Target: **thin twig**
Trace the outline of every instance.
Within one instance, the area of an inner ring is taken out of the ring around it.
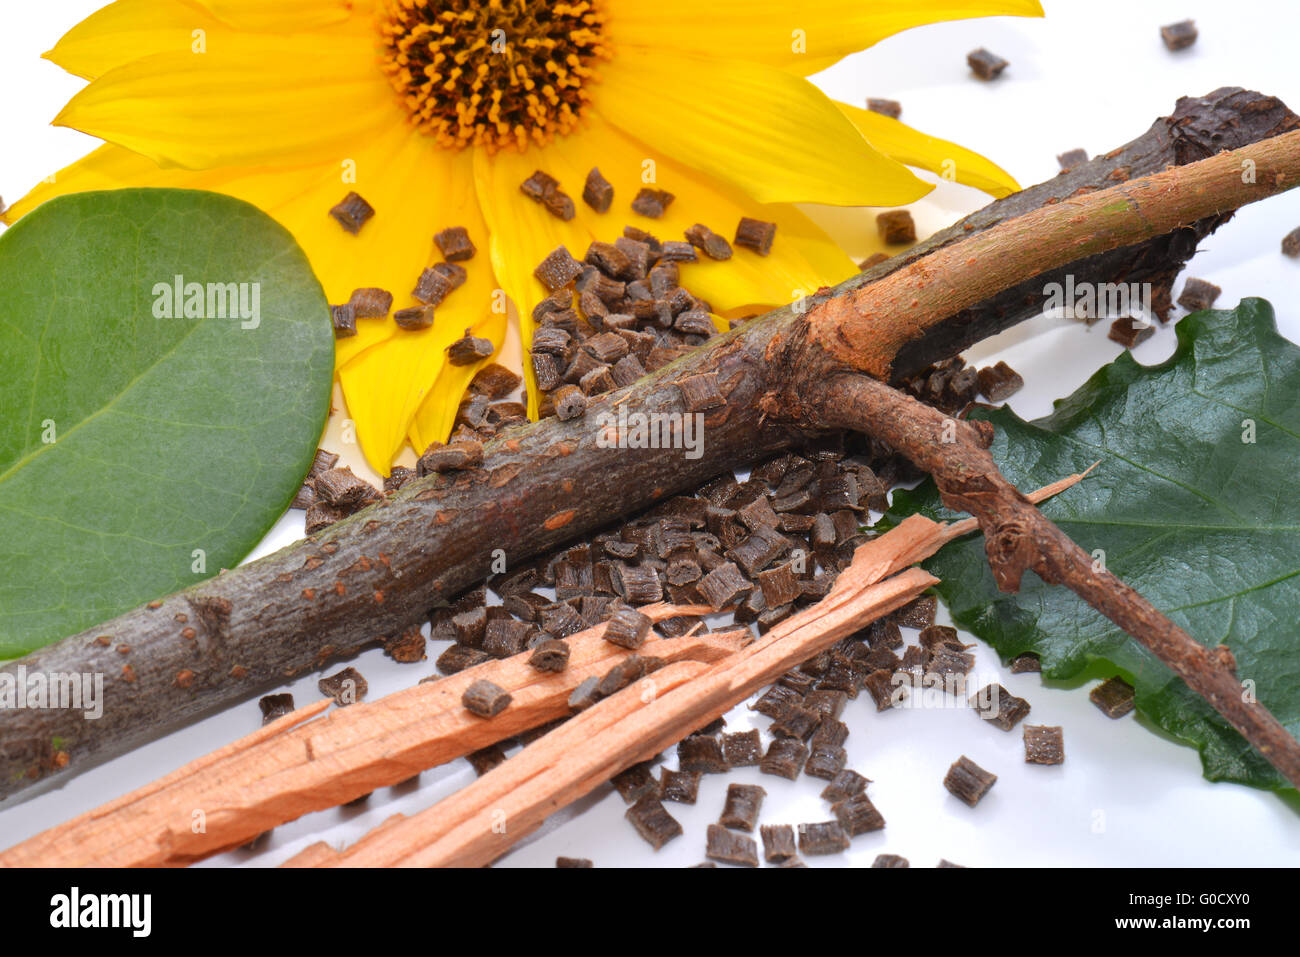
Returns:
[[[1002,476],[989,451],[993,430],[989,423],[957,421],[867,376],[842,374],[826,381],[814,394],[800,397],[819,426],[859,429],[896,449],[933,476],[946,506],[973,515],[986,535],[986,554],[1000,590],[1016,593],[1025,570],[1032,570],[1050,584],[1064,584],[1152,652],[1207,701],[1292,783],[1300,788],[1300,744],[1264,706],[1249,695],[1235,675],[1216,654],[1193,639],[1123,581],[1103,567],[1040,512],[1034,504]]]

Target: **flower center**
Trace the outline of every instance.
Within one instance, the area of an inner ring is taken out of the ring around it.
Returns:
[[[574,130],[590,96],[584,84],[594,77],[593,61],[608,54],[602,44],[603,19],[592,0],[551,3],[540,0],[389,0],[380,28],[384,51],[383,68],[417,126],[446,148],[459,149],[470,146],[525,148],[530,141],[542,145]]]

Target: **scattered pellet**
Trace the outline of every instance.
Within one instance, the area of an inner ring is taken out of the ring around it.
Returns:
[[[556,415],[559,419],[567,421],[581,417],[585,414],[588,402],[587,397],[577,385],[564,385],[556,389],[552,397]]]
[[[993,366],[981,368],[978,372],[980,391],[990,402],[1001,402],[1023,388],[1023,378],[1002,360]]]
[[[423,476],[435,473],[476,468],[483,463],[483,443],[474,440],[462,439],[444,445],[435,442],[417,459],[417,475]]]
[[[332,675],[318,680],[318,687],[323,695],[334,699],[336,705],[341,707],[363,701],[368,690],[368,685],[365,679],[355,668],[347,667]]]
[[[724,808],[718,822],[724,827],[747,831],[752,831],[758,819],[762,804],[767,792],[763,787],[757,785],[733,784],[728,786]]]
[[[858,263],[858,268],[863,271],[871,269],[880,264],[886,262],[891,258],[887,253],[877,252]]]
[[[453,644],[441,653],[436,662],[437,670],[444,675],[452,675],[488,661],[492,660],[490,655],[478,648],[460,644]]]
[[[605,213],[610,209],[614,196],[614,188],[596,166],[589,171],[585,181],[583,193],[583,199],[592,209],[599,213]]]
[[[660,800],[652,794],[644,794],[627,811],[625,816],[632,824],[640,836],[644,839],[656,850],[683,833],[681,825],[667,811]]]
[[[351,303],[338,305],[330,305],[331,320],[334,333],[336,339],[350,338],[356,335],[356,315],[355,308]]]
[[[633,654],[614,665],[602,676],[596,687],[596,697],[602,699],[613,695],[627,687],[644,676],[650,669],[651,664],[659,659],[646,658]]]
[[[763,843],[765,860],[769,863],[780,864],[795,859],[797,854],[794,828],[790,825],[765,825],[760,828],[760,835]]]
[[[384,653],[398,663],[415,663],[426,659],[426,639],[418,625],[407,629],[394,638],[384,641],[383,646]]]
[[[536,630],[533,625],[508,617],[488,620],[483,643],[483,650],[497,659],[503,659],[522,653],[527,647],[529,639]]]
[[[900,102],[895,100],[883,98],[867,98],[866,102],[866,106],[869,111],[884,115],[894,119],[899,119],[901,116],[902,107]]]
[[[1193,45],[1198,38],[1198,31],[1195,25],[1195,21],[1191,19],[1160,27],[1161,38],[1167,49],[1171,51],[1177,51],[1185,49]]]
[[[666,191],[648,188],[642,188],[633,200],[631,205],[634,212],[655,219],[660,218],[675,198],[673,194]]]
[[[971,807],[975,807],[997,780],[997,776],[983,769],[964,755],[951,765],[944,779],[944,785],[950,793]]]
[[[1072,149],[1057,156],[1058,163],[1062,171],[1068,171],[1084,163],[1088,162],[1089,158],[1087,151],[1083,149]]]
[[[1026,758],[1026,763],[1045,765],[1058,765],[1064,762],[1063,737],[1063,729],[1059,726],[1034,726],[1026,725],[1022,732]]]
[[[485,679],[479,679],[469,686],[462,695],[462,704],[470,712],[481,717],[492,717],[502,712],[511,702],[512,698],[510,694],[494,683]]]
[[[486,747],[470,753],[466,757],[478,777],[485,774],[504,763],[507,759],[504,749],[500,743],[495,743]]]
[[[1006,60],[983,48],[979,48],[968,54],[967,61],[968,65],[978,79],[985,81],[990,81],[999,77],[1009,64]]]
[[[364,480],[354,474],[349,467],[329,469],[317,475],[313,484],[319,500],[332,507],[348,510],[378,499],[378,490]]]
[[[769,254],[774,241],[777,225],[772,222],[764,221],[748,217],[742,217],[738,224],[734,238],[734,245],[747,248],[761,255],[765,256]]]
[[[352,293],[348,303],[353,307],[355,318],[384,318],[389,314],[393,301],[393,294],[386,290],[372,287],[356,288]]]
[[[965,865],[956,864],[945,859],[941,859],[935,867],[942,869],[965,869]]]
[[[998,683],[992,683],[979,690],[968,702],[978,716],[1003,731],[1009,731],[1031,711],[1029,701],[1014,695]]]
[[[522,376],[497,363],[489,363],[476,373],[468,388],[471,393],[487,396],[491,400],[505,399],[516,391],[522,383]]]
[[[848,849],[851,844],[849,836],[838,821],[822,822],[799,825],[799,850],[805,855],[822,855],[838,853]]]
[[[839,747],[843,745],[848,736],[848,726],[841,721],[824,714],[821,721],[809,742],[810,747]],[[844,692],[834,692],[842,694]]]
[[[1177,303],[1189,312],[1194,312],[1211,308],[1221,294],[1221,288],[1202,279],[1192,277],[1187,279]]]
[[[413,331],[429,328],[433,325],[435,318],[435,311],[433,305],[421,305],[397,310],[393,315],[394,321],[400,328]]]
[[[1293,258],[1300,258],[1300,226],[1282,238],[1281,249],[1284,255]]]
[[[611,782],[626,804],[632,804],[647,794],[657,794],[659,785],[651,773],[651,761],[645,761],[631,766],[613,777]]]
[[[1092,701],[1104,714],[1113,719],[1121,718],[1135,708],[1135,689],[1121,677],[1115,676],[1106,680],[1091,691],[1089,696]]]
[[[791,738],[803,741],[807,741],[815,730],[821,719],[821,713],[799,705],[795,705],[788,708],[781,717],[774,721],[770,728],[770,732],[776,737],[785,738]]]
[[[623,564],[617,567],[615,583],[623,597],[630,605],[642,606],[662,600],[663,592],[657,569],[650,564],[634,566]]]
[[[1149,322],[1134,319],[1130,317],[1122,317],[1113,321],[1108,332],[1108,338],[1122,345],[1127,349],[1132,349],[1153,336],[1155,331],[1154,325]]]
[[[468,271],[462,266],[454,262],[441,262],[429,267],[443,277],[450,285],[453,290],[463,285],[468,280]]]
[[[717,234],[703,224],[697,223],[685,230],[685,238],[712,260],[723,261],[731,258],[733,251],[731,245],[724,237]]]
[[[933,624],[937,607],[937,599],[933,596],[921,596],[896,611],[892,615],[894,623],[900,626],[921,629]]]
[[[797,779],[809,755],[809,748],[798,740],[791,738],[774,738],[759,765],[761,773],[770,774],[792,780]]]
[[[688,242],[671,240],[662,244],[659,261],[660,266],[665,266],[683,262],[695,262],[699,260],[695,247]],[[675,268],[672,277],[674,284],[676,280]],[[650,277],[654,278],[656,274],[653,269]]]
[[[554,292],[571,284],[582,274],[583,268],[581,263],[577,262],[564,246],[560,246],[546,257],[534,270],[534,275],[550,292]]]
[[[873,860],[872,868],[909,868],[909,862],[907,858],[892,854],[880,854]]]
[[[345,230],[354,235],[358,234],[362,228],[375,214],[374,208],[356,192],[349,192],[339,203],[330,210],[330,214]]]
[[[665,768],[661,770],[661,777],[659,787],[659,795],[662,800],[691,805],[695,804],[697,800],[700,781],[703,775],[699,772],[683,771],[673,771]]]
[[[761,738],[758,729],[748,731],[724,734],[721,738],[724,759],[730,768],[752,766],[758,766],[762,758]]]
[[[870,781],[860,774],[854,771],[846,769],[838,772],[830,781],[821,793],[820,797],[834,805],[840,803],[865,792]]]
[[[759,863],[756,841],[742,834],[737,834],[718,824],[710,824],[707,829],[706,857],[716,861],[740,866],[757,867]]]
[[[1041,673],[1041,658],[1037,653],[1031,652],[1024,652],[1012,660],[1010,664],[1010,670],[1012,674],[1029,673]]]
[[[412,296],[424,304],[436,306],[442,303],[455,287],[451,279],[440,270],[431,267],[422,271],[415,287],[412,291]]]
[[[644,644],[650,632],[652,622],[650,618],[632,608],[622,606],[609,618],[604,636],[605,640],[621,647],[635,650]]]
[[[832,810],[841,826],[850,837],[885,828],[885,819],[863,791],[855,795],[833,805]]]
[[[456,226],[444,229],[435,235],[434,240],[446,261],[450,263],[462,262],[471,259],[477,251],[465,227]]]
[[[691,771],[703,773],[724,773],[729,769],[718,738],[702,734],[694,734],[679,742],[676,749],[680,768],[685,771]]]
[[[559,181],[543,171],[537,170],[520,185],[520,191],[536,202],[542,202],[547,193],[559,187]]]
[[[490,357],[496,349],[490,339],[473,336],[467,329],[465,335],[448,346],[446,350],[449,363],[454,366],[461,366],[470,365]]]
[[[599,699],[598,688],[601,678],[593,675],[583,680],[572,692],[567,702],[568,708],[573,711],[581,711],[593,706]]]
[[[594,863],[589,859],[557,856],[555,868],[594,868]]]
[[[259,701],[259,705],[262,715],[262,724],[265,725],[294,711],[294,700],[291,693],[281,693],[264,696]]]
[[[704,411],[726,405],[726,400],[719,390],[715,373],[709,372],[686,377],[677,382],[686,412]]]
[[[806,775],[830,781],[843,770],[847,760],[847,751],[842,747],[830,745],[820,745],[812,748],[810,756],[803,771]]]
[[[868,674],[862,680],[862,685],[871,697],[878,712],[888,710],[907,696],[906,687],[894,679],[894,672],[887,669],[878,669]]]
[[[915,224],[910,211],[904,209],[888,211],[877,215],[876,219],[878,232],[882,241],[890,245],[914,243],[917,238]]]
[[[751,583],[745,579],[734,562],[727,562],[716,567],[700,580],[695,586],[703,601],[716,611],[720,611],[731,606],[752,589]]]

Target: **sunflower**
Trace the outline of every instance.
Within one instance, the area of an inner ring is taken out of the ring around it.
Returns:
[[[610,240],[629,223],[672,239],[697,221],[727,232],[745,215],[777,224],[777,241],[767,256],[740,249],[730,261],[693,266],[691,289],[725,315],[786,302],[856,271],[846,254],[792,204],[894,206],[914,201],[932,188],[903,164],[926,168],[1000,196],[1016,188],[1009,176],[979,155],[917,132],[890,118],[831,101],[804,77],[901,29],[938,20],[998,14],[1042,15],[1038,0],[655,0],[117,0],[72,29],[45,57],[90,82],[54,120],[105,140],[105,145],[38,187],[4,214],[9,223],[58,193],[132,186],[166,186],[219,191],[250,201],[289,227],[306,251],[332,302],[346,302],[356,287],[383,287],[407,305],[416,276],[441,258],[431,238],[449,227],[463,227],[480,253],[464,263],[467,281],[440,305],[431,328],[407,331],[390,320],[362,319],[355,336],[337,340],[336,370],[363,452],[375,470],[385,475],[407,441],[418,451],[449,435],[466,385],[480,366],[448,364],[445,348],[468,330],[500,347],[507,333],[507,300],[516,307],[523,344],[532,342],[531,310],[546,293],[532,269],[560,244],[580,257],[592,240]],[[521,184],[541,169],[577,199],[569,219],[522,194]],[[353,191],[374,208],[375,215],[354,235],[328,214]],[[634,214],[629,201],[643,188],[663,189],[677,197],[660,219]],[[615,206],[602,214],[580,198],[593,166],[614,186]]]

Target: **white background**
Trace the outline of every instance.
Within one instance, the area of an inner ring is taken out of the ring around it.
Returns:
[[[885,831],[856,838],[849,853],[810,861],[812,865],[868,865],[878,852],[901,853],[916,866],[932,866],[942,857],[966,865],[1286,865],[1300,860],[1300,806],[1289,808],[1277,795],[1202,780],[1197,754],[1128,718],[1111,722],[1088,702],[1085,688],[1046,687],[1037,675],[1008,675],[988,648],[979,647],[975,675],[998,681],[1033,704],[1029,723],[1063,725],[1068,761],[1056,768],[1024,765],[1020,732],[1001,733],[962,709],[874,713],[865,694],[848,706],[849,766],[875,780],[868,792],[889,822]],[[1300,35],[1300,4],[1278,0],[1135,2],[1046,2],[1047,20],[978,20],[919,28],[851,58],[816,79],[831,95],[859,104],[868,95],[898,98],[911,125],[981,151],[1028,185],[1056,174],[1055,155],[1076,146],[1098,154],[1134,138],[1183,94],[1200,95],[1227,84],[1270,92],[1300,109],[1300,79],[1293,46]],[[704,779],[696,806],[667,805],[687,833],[655,855],[623,819],[624,805],[606,786],[563,813],[500,862],[504,865],[550,866],[557,854],[592,857],[598,865],[690,865],[703,859],[705,827],[720,813],[727,782],[760,783],[769,791],[761,822],[794,824],[828,819],[819,780],[785,781],[750,769]],[[86,136],[45,125],[82,83],[38,58],[63,32],[100,5],[87,0],[22,5],[8,0],[0,71],[6,144],[0,154],[0,193],[15,200],[32,184],[92,148]],[[0,811],[0,845],[7,846],[142,784],[260,726],[256,700],[249,701]],[[1299,191],[1247,209],[1206,243],[1189,270],[1224,287],[1220,307],[1257,295],[1274,302],[1283,333],[1300,342],[1300,265],[1279,255],[1279,238],[1300,224]],[[977,362],[1003,357],[1026,376],[1027,386],[1010,403],[1021,416],[1039,416],[1120,350],[1105,338],[1105,327],[1040,320],[1022,325],[967,355]],[[350,842],[395,811],[416,812],[473,779],[464,760],[422,774],[419,785],[380,790],[363,806],[317,813],[275,830],[261,852],[226,853],[209,864],[275,865],[315,840]],[[941,787],[945,768],[962,753],[1000,776],[997,785],[975,810],[960,804]],[[980,193],[944,183],[914,209],[922,232],[937,229],[984,203]],[[428,663],[400,667],[373,650],[354,662],[370,682],[372,700],[427,675],[440,648],[431,648]],[[987,85],[970,77],[964,54],[984,45],[1013,63],[1001,80]],[[1172,55],[1161,46],[1158,27],[1190,16],[1197,20],[1202,36],[1193,49]],[[872,227],[870,216],[838,214],[825,218],[850,250]],[[263,555],[301,534],[301,513],[290,513],[256,552]],[[1174,348],[1168,327],[1136,352],[1142,362],[1160,361]],[[728,730],[767,726],[742,707],[728,717]],[[290,686],[300,705],[318,698],[313,675]]]

